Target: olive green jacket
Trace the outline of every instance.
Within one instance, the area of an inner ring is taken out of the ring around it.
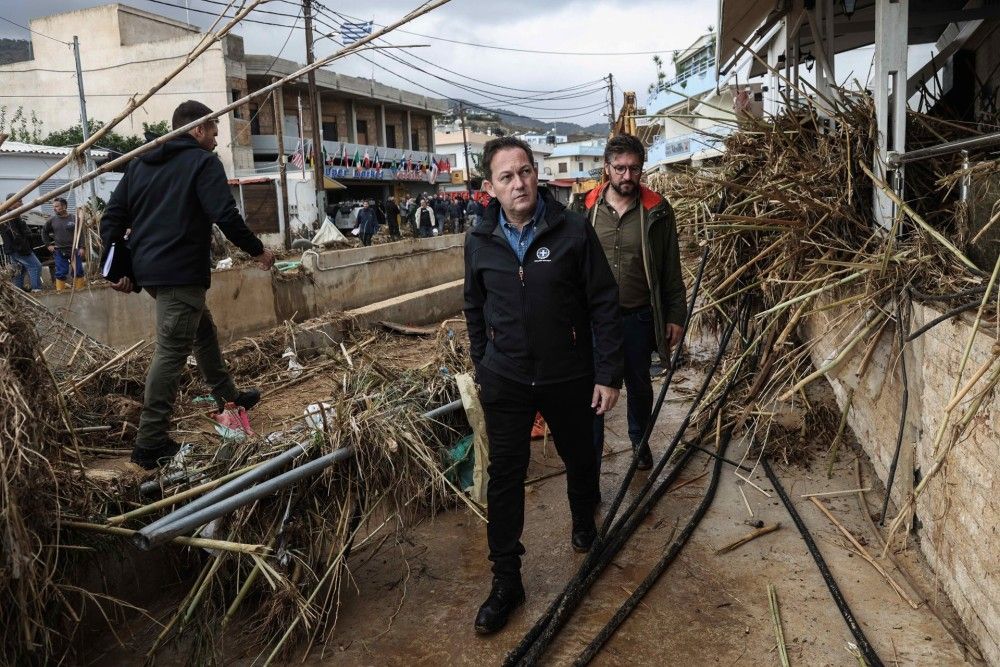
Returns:
[[[669,352],[666,336],[666,323],[684,325],[687,311],[686,292],[681,269],[679,245],[673,210],[667,200],[645,186],[640,187],[640,217],[642,228],[642,243],[644,266],[650,290],[658,352],[666,359]],[[591,225],[596,223],[597,204],[606,185],[589,191],[584,200]]]

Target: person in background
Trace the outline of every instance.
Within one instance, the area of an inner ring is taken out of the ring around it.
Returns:
[[[187,358],[193,351],[197,366],[221,409],[230,403],[248,410],[260,402],[260,391],[253,389],[239,392],[221,354],[216,327],[206,303],[206,294],[211,284],[211,242],[213,223],[239,248],[255,259],[264,271],[274,266],[274,254],[249,230],[234,201],[221,160],[213,151],[217,147],[218,120],[207,121],[132,160],[110,199],[100,225],[104,248],[124,242],[127,229],[133,277],[123,277],[111,285],[114,290],[130,294],[135,286],[146,289],[155,300],[156,328],[156,347],[146,378],[144,401],[131,461],[150,471],[179,452],[180,445],[169,436],[173,407]],[[191,100],[181,103],[172,114],[172,125],[175,130],[213,113],[205,104]]]
[[[389,197],[385,205],[385,213],[391,240],[399,240],[400,236],[400,209],[393,197]]]
[[[56,290],[60,291],[66,288],[68,278],[72,277],[74,289],[82,289],[86,284],[82,260],[84,252],[82,245],[82,235],[74,242],[76,230],[76,216],[68,214],[68,204],[66,198],[58,197],[53,200],[54,215],[49,218],[43,229],[43,236],[54,258],[55,270],[54,274]]]
[[[435,213],[428,203],[427,199],[422,199],[419,208],[415,211],[414,216],[415,222],[418,227],[418,236],[421,238],[431,237],[433,235],[432,231],[436,224]]]
[[[448,213],[448,207],[442,194],[435,195],[431,204],[436,220],[436,224],[437,234],[444,234],[444,226]]]
[[[372,239],[377,232],[379,227],[376,211],[369,201],[365,200],[362,204],[362,208],[358,212],[357,218],[359,233],[363,246],[370,246],[372,243]]]
[[[0,238],[3,242],[5,254],[18,266],[12,279],[13,284],[20,289],[24,289],[24,275],[28,274],[31,292],[38,292],[42,291],[41,274],[41,263],[34,254],[28,228],[23,217],[18,216],[0,224]],[[19,208],[24,204],[19,198],[12,206],[11,210]],[[16,194],[12,193],[7,195],[6,200],[10,200]]]
[[[468,222],[470,229],[476,226],[479,222],[484,209],[481,203],[474,197],[470,197],[466,205],[466,214],[468,218]]]

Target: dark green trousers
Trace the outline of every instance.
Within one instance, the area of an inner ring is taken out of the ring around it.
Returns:
[[[167,438],[173,406],[177,396],[179,381],[188,356],[194,354],[200,373],[214,395],[228,402],[236,398],[237,391],[222,356],[214,323],[206,304],[206,288],[201,286],[175,286],[148,289],[156,301],[156,347],[146,380],[143,409],[140,418],[136,443],[136,448],[155,448]]]

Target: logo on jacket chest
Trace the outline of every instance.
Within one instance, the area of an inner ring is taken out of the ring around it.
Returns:
[[[539,247],[536,251],[536,262],[547,262],[552,261],[548,258],[550,258],[551,251],[546,247]]]

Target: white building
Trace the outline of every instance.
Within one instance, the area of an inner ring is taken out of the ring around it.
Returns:
[[[0,144],[0,198],[18,192],[71,152],[71,148],[28,144],[8,140]],[[86,172],[83,163],[70,163],[62,168],[44,183],[23,197],[25,203],[62,186]],[[98,176],[93,182],[97,196],[106,202],[122,177],[120,173],[110,172]],[[68,207],[71,212],[75,210],[77,201],[84,202],[91,196],[89,184],[70,191],[63,196],[67,199]],[[91,150],[94,160],[102,161],[108,157],[108,151]],[[53,213],[52,203],[48,202],[39,208],[39,213],[48,216]]]
[[[545,176],[553,180],[586,180],[594,177],[595,169],[598,176],[603,164],[603,157],[606,139],[596,139],[579,142],[570,142],[558,144],[544,160],[542,172]]]

